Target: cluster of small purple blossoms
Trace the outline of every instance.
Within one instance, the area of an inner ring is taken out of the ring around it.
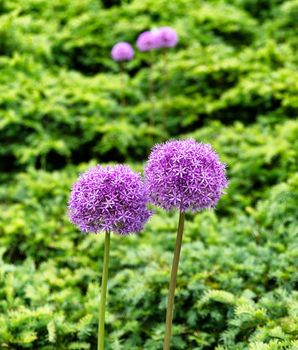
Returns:
[[[122,165],[109,166],[105,167],[98,165],[83,173],[73,186],[68,206],[70,220],[84,232],[92,232],[97,233],[101,231],[112,231],[121,235],[138,232],[142,230],[144,225],[151,215],[150,211],[146,207],[148,200],[148,192],[139,174],[132,171],[128,166]]]
[[[143,52],[153,50],[153,49],[168,48],[174,47],[178,42],[178,36],[176,32],[173,28],[169,27],[161,27],[161,28],[150,30],[152,31],[146,31],[142,33],[138,36],[136,44],[138,49]],[[119,42],[114,45],[111,51],[111,55],[114,61],[127,61],[131,60],[134,56],[134,51],[131,45],[127,42]]]
[[[127,61],[131,60],[134,56],[134,51],[132,47],[129,43],[125,42],[119,42],[113,46],[111,53],[113,60],[118,61]]]
[[[218,155],[214,152],[209,144],[199,143],[192,139],[177,141],[171,141],[155,146],[152,151],[145,169],[145,181],[148,187],[152,203],[156,205],[160,206],[166,210],[177,208],[183,211],[189,210],[194,211],[200,211],[207,208],[214,208],[227,186],[227,182],[225,165],[219,161]]]
[[[162,27],[158,29],[159,44],[159,48],[170,48],[176,46],[178,42],[178,37],[177,33],[173,28],[169,27]]]
[[[154,49],[175,47],[178,41],[178,36],[176,32],[173,28],[169,27],[163,27],[149,31],[146,31],[140,34],[137,40],[137,46],[140,51],[149,51]]]
[[[143,52],[152,50],[158,48],[158,35],[157,31],[145,31],[138,36],[136,44],[138,49]]]

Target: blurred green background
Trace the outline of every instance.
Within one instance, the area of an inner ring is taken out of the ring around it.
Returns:
[[[131,1],[83,0],[0,0],[0,328],[0,349],[34,349],[43,350],[86,349],[95,350],[103,244],[101,235],[83,235],[67,221],[66,207],[71,185],[80,172],[97,163],[126,162],[140,172],[152,144],[166,138],[193,137],[199,141],[211,143],[227,166],[231,185],[215,210],[187,216],[176,298],[172,349],[217,350],[271,350],[298,349],[298,123],[297,119],[298,101],[298,0],[135,0]],[[110,274],[107,313],[107,350],[162,350],[167,290],[178,215],[158,210],[141,234],[127,237],[112,236]],[[172,26],[179,34],[179,45],[165,54],[154,52],[153,76],[155,89],[155,127],[149,127],[151,105],[148,96],[149,55],[136,52],[135,58],[127,64],[125,76],[119,75],[119,66],[110,59],[110,50],[117,41],[135,42],[139,32],[163,25]],[[168,84],[166,131],[163,127],[164,84]],[[168,63],[167,75],[163,74],[165,59]],[[127,104],[123,107],[120,102],[124,96]]]

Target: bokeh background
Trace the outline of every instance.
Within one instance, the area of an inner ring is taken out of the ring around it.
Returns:
[[[195,215],[188,213],[178,280],[172,349],[217,350],[273,350],[298,349],[298,172],[298,68],[298,0],[135,0],[129,1],[79,0],[0,0],[0,337],[0,349],[34,349],[43,350],[86,349],[95,350],[103,247],[103,237],[99,235],[83,235],[68,222],[67,202],[71,186],[80,172],[97,163],[126,162],[140,172],[152,144],[168,138],[192,137],[199,141],[210,143],[227,164],[230,186],[215,211],[208,211]],[[140,235],[125,237],[112,236],[110,274],[107,313],[107,350],[162,350],[167,290],[177,221],[177,213],[166,214],[159,209]],[[117,41],[128,41],[133,44],[141,31],[169,24],[179,33],[179,44],[165,53],[157,51],[152,55],[136,52],[135,58],[126,65],[124,74],[119,74],[119,66],[110,58],[110,50]],[[148,98],[149,90],[148,77],[151,58],[153,62],[155,125],[149,123],[152,106]],[[164,85],[168,85],[166,127],[163,127]]]

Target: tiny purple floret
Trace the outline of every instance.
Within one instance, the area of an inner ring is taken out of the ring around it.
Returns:
[[[125,42],[120,42],[116,44],[113,47],[111,51],[111,55],[114,61],[127,61],[131,60],[134,56],[134,51],[132,47],[129,43]]]
[[[158,39],[157,40],[159,49],[160,48],[169,48],[174,47],[177,45],[178,41],[178,37],[177,33],[173,28],[169,27],[162,27],[158,29],[157,34]]]
[[[216,152],[212,150],[211,145],[196,142],[193,138],[188,140],[170,141],[155,146],[150,154],[148,162],[145,168],[145,182],[148,186],[151,202],[167,210],[171,210],[176,208],[182,211],[190,210],[193,211],[200,211],[203,209],[214,208],[227,186],[226,169],[225,165],[221,163]]]
[[[138,36],[136,44],[139,50],[143,52],[148,51],[155,49],[159,47],[159,39],[158,32],[157,30],[153,30],[151,31],[146,31],[142,33]]]
[[[98,233],[102,231],[112,231],[121,235],[138,232],[142,230],[144,225],[149,218],[151,214],[147,208],[148,196],[148,191],[142,180],[140,174],[132,171],[128,166],[120,165],[102,167],[101,165],[97,165],[81,175],[73,185],[68,205],[70,220],[83,232],[91,232]]]

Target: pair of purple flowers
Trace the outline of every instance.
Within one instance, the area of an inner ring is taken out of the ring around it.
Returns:
[[[208,144],[201,144],[192,139],[181,141],[171,141],[155,146],[152,151],[145,169],[145,182],[143,182],[141,176],[131,170],[128,166],[120,165],[103,167],[99,165],[82,174],[73,187],[69,203],[70,220],[84,232],[97,232],[109,230],[122,235],[141,231],[144,225],[150,216],[150,212],[147,208],[147,203],[152,203],[168,210],[176,208],[184,212],[188,210],[199,211],[205,208],[214,208],[227,185],[225,174],[225,167],[219,160],[217,155]]]
[[[178,36],[176,32],[173,28],[169,27],[162,27],[158,29],[154,29],[150,31],[146,31],[140,34],[136,42],[137,48],[142,52],[150,51],[155,49],[170,48],[176,46],[178,40]],[[134,56],[134,50],[132,46],[127,42],[119,42],[113,46],[111,53],[113,60],[118,61],[127,61],[131,60]]]
[[[198,143],[192,139],[179,141],[171,141],[158,145],[153,148],[144,171],[146,181],[143,181],[141,175],[132,171],[128,166],[120,165],[103,167],[99,165],[82,174],[73,186],[69,202],[69,212],[70,220],[84,232],[96,232],[105,231],[105,249],[103,269],[98,332],[98,350],[104,350],[104,332],[105,304],[107,287],[110,241],[110,231],[123,235],[141,231],[144,225],[152,214],[147,207],[148,202],[157,205],[168,211],[177,208],[180,212],[178,228],[169,289],[164,344],[164,350],[170,350],[170,343],[176,281],[183,234],[185,211],[200,211],[206,208],[214,208],[227,186],[225,165],[221,163],[216,153],[209,144]]]

